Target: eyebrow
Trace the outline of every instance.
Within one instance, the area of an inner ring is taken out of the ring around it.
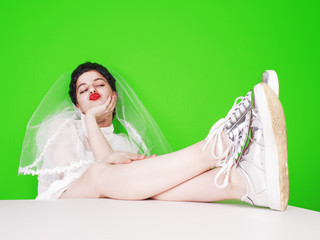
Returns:
[[[104,82],[106,81],[102,78],[97,78],[92,81],[103,80]],[[79,86],[77,87],[77,91],[80,87],[80,86],[85,85],[86,85],[86,83],[83,83],[79,84]]]

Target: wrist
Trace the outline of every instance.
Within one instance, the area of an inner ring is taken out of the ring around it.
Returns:
[[[87,113],[85,116],[85,121],[88,126],[88,124],[97,123],[95,116],[92,115]]]

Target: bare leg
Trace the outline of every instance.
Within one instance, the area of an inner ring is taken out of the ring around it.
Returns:
[[[205,142],[202,141],[191,146],[179,151],[172,153],[144,160],[137,161],[127,164],[112,165],[102,162],[92,165],[60,198],[75,198],[98,197],[107,197],[119,199],[144,199],[149,198],[176,186],[202,173],[207,171],[216,165],[217,160],[212,158],[211,151],[211,143],[204,152],[202,149]],[[222,151],[228,146],[225,141],[217,150],[217,152]]]
[[[219,201],[229,199],[240,199],[246,192],[246,186],[244,181],[237,169],[233,167],[230,174],[229,184],[226,188],[222,189],[217,188],[214,182],[214,179],[217,173],[220,169],[218,168],[208,171],[185,182],[169,190],[152,197],[154,199],[160,200],[181,201],[187,201],[208,202]]]

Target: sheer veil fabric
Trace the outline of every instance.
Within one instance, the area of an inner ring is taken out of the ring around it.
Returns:
[[[89,146],[84,120],[85,116],[73,105],[68,94],[71,72],[67,72],[60,77],[54,84],[45,96],[32,116],[28,123],[22,149],[18,174],[47,175],[57,175],[62,176],[67,173],[78,169],[94,162],[94,158]],[[134,92],[122,76],[112,69],[108,69],[116,80],[116,85],[118,97],[113,124],[109,127],[101,129],[111,146],[116,151],[124,151],[135,152],[146,155],[155,154],[159,155],[171,152],[173,150],[156,123]],[[117,128],[116,135],[112,132]]]

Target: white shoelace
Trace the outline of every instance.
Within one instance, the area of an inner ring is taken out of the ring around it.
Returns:
[[[212,143],[211,154],[213,158],[218,160],[217,165],[221,167],[214,180],[216,185],[220,189],[225,188],[228,184],[229,179],[230,171],[235,162],[235,160],[238,156],[241,151],[241,146],[244,145],[244,139],[239,143],[239,132],[233,136],[233,141],[229,141],[230,145],[219,155],[215,155],[215,149],[221,150],[222,146],[222,133],[225,127],[230,127],[239,120],[241,114],[245,112],[245,107],[249,107],[250,103],[245,97],[238,97],[235,101],[233,106],[225,118],[220,119],[219,121],[214,124],[210,130],[208,135],[205,140],[206,142],[202,150],[204,150],[211,141],[213,141]],[[223,184],[218,184],[218,179],[223,173],[225,176]],[[242,102],[237,103],[240,98]]]

